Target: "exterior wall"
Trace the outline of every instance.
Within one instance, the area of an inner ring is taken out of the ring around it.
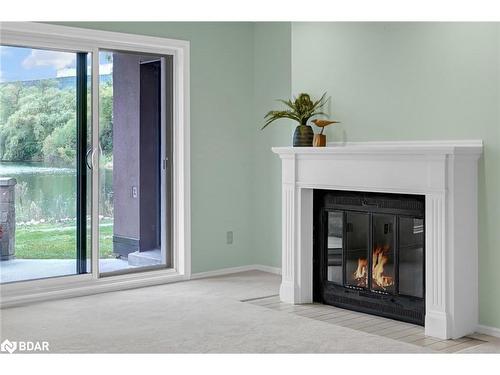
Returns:
[[[119,249],[123,248],[130,248],[130,251],[124,249],[125,252],[138,250],[132,245],[139,240],[140,228],[140,211],[139,197],[140,175],[140,100],[140,55],[113,53],[113,60],[113,193],[114,215],[114,237],[122,237],[135,240],[125,244],[118,239]],[[138,191],[137,199],[132,196],[132,187],[136,187]]]
[[[160,72],[159,63],[155,69],[151,64],[141,65],[141,61],[148,61],[153,57],[121,53],[113,53],[113,164],[114,224],[114,247],[116,252],[124,255],[136,250],[145,251],[159,248],[159,214],[160,210],[159,197],[159,185],[160,181],[159,170],[160,135],[159,131],[160,111],[159,103],[160,95],[159,76]],[[131,191],[135,186],[137,193],[135,198]]]
[[[160,248],[160,181],[160,121],[160,61],[154,63],[144,64],[140,66],[141,91],[140,96],[140,197],[140,236],[139,251],[146,251]]]

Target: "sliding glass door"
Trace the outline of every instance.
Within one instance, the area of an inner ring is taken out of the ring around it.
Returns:
[[[65,51],[2,45],[0,52],[0,246],[1,253],[0,268],[0,282],[4,283],[87,273],[91,271],[89,259],[89,196],[90,183],[86,158],[87,151],[90,147],[90,126],[88,105],[91,87],[89,81],[90,55],[86,52]]]
[[[1,45],[0,61],[0,283],[6,283],[91,273],[95,277],[171,267],[173,263],[172,254],[172,148],[173,65],[172,56],[120,51],[109,51],[93,48],[86,51],[53,49],[22,45]]]

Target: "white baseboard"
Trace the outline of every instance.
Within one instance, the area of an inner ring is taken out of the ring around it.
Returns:
[[[191,279],[198,279],[219,276],[241,272],[248,271],[256,270],[281,275],[281,268],[264,265],[246,265],[242,266],[226,268],[210,271],[195,273],[191,274]]]
[[[486,326],[482,325],[478,325],[476,331],[479,333],[488,335],[496,337],[500,337],[500,328]]]
[[[253,265],[254,269],[257,270],[274,274],[281,275],[281,268],[277,267],[270,266],[266,265]]]

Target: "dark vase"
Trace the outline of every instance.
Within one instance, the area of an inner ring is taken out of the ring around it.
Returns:
[[[312,126],[304,125],[300,125],[296,127],[293,137],[293,146],[296,147],[312,147],[313,145],[313,141],[314,133],[311,127]]]

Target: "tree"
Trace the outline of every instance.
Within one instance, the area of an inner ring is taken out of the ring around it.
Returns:
[[[56,165],[74,166],[76,154],[76,95],[75,88],[70,86],[60,89],[57,79],[47,79],[28,84],[24,82],[12,82],[0,85],[0,160],[7,161],[44,161]],[[100,88],[100,142],[105,157],[111,158],[113,148],[112,137],[113,121],[112,117],[113,95],[112,82],[106,82]]]
[[[18,109],[19,101],[21,94],[22,87],[20,84],[12,83],[8,83],[0,86],[0,124],[5,124],[10,116]]]
[[[75,119],[76,113],[75,93],[71,89],[59,90],[56,80],[42,80],[31,86],[23,86],[21,82],[14,83],[19,86],[16,91],[9,85],[2,88],[2,98],[10,108],[3,110],[0,126],[0,159],[12,161],[40,161],[45,158],[42,151],[44,140],[57,128],[63,127],[70,119]],[[17,99],[13,99],[13,92],[18,92]]]
[[[75,119],[71,119],[62,127],[55,128],[51,134],[45,138],[42,149],[45,161],[53,165],[74,165],[76,160],[76,123]]]
[[[113,146],[113,88],[111,82],[108,82],[101,86],[100,91],[100,134],[99,138],[103,154],[108,157],[112,156]]]

